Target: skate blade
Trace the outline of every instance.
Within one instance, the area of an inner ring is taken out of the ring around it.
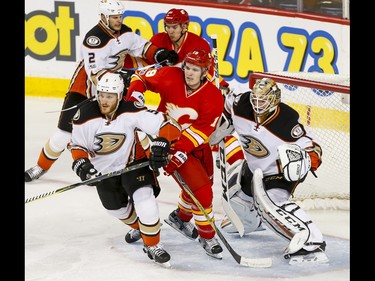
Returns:
[[[213,257],[213,258],[221,260],[222,258],[222,254],[221,253],[215,254],[206,252],[207,255]]]
[[[154,260],[153,261],[154,263],[162,267],[167,268],[171,268],[171,265],[169,261],[163,263],[159,263]]]
[[[174,229],[180,233],[185,237],[193,241],[194,241],[196,240],[197,239],[186,235],[185,233],[175,226],[176,225],[167,218],[163,220],[165,221],[165,222]]]

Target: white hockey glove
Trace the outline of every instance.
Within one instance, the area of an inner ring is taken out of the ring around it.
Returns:
[[[231,118],[226,117],[226,115],[222,114],[217,124],[215,131],[211,134],[209,142],[210,146],[218,144],[222,139],[223,139],[234,131],[234,129]]]
[[[283,144],[278,147],[278,151],[283,171],[285,179],[289,181],[297,181],[303,179],[311,168],[311,161],[310,157],[306,151],[302,149],[296,144]]]

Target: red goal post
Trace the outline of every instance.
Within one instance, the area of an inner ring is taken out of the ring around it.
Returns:
[[[293,200],[298,202],[304,209],[332,209],[349,210],[350,192],[350,98],[350,77],[345,75],[302,72],[254,72],[250,75],[249,84],[251,90],[256,80],[266,77],[273,79],[278,85],[281,90],[281,101],[291,106],[299,112],[301,121],[307,130],[311,130],[318,140],[323,149],[322,163],[316,173],[318,177],[317,179],[310,173],[303,183],[298,186],[294,194]]]

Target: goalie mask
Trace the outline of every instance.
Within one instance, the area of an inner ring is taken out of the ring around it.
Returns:
[[[264,78],[256,81],[250,94],[250,101],[253,107],[258,123],[262,123],[274,112],[275,112],[281,100],[281,92],[275,81],[269,78]]]
[[[100,0],[99,3],[99,16],[101,20],[101,14],[102,15],[104,15],[106,19],[106,24],[102,19],[101,21],[107,28],[111,29],[109,26],[109,17],[112,15],[123,15],[125,11],[125,9],[121,1],[115,0]]]

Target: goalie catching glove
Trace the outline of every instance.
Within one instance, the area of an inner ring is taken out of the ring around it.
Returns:
[[[160,48],[156,50],[154,57],[155,61],[159,64],[163,66],[168,66],[175,65],[178,61],[179,58],[177,52],[173,50],[169,50],[165,48]]]
[[[155,139],[151,147],[150,154],[149,163],[150,161],[150,167],[155,171],[162,167],[165,171],[164,175],[170,175],[176,170],[180,168],[183,163],[187,160],[187,156],[184,152],[178,151],[170,147],[170,142],[166,139],[161,137]]]
[[[90,179],[93,175],[97,174],[97,171],[92,164],[88,158],[79,158],[73,162],[72,168],[75,173],[79,176],[82,181],[84,181]]]
[[[309,154],[299,146],[295,144],[283,144],[278,147],[278,151],[285,179],[289,181],[297,181],[303,179],[311,168],[311,160]]]

